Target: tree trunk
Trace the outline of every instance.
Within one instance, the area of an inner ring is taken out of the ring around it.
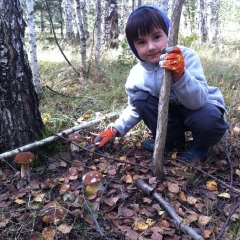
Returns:
[[[62,4],[64,17],[65,25],[66,34],[66,38],[69,40],[73,40],[72,39],[74,35],[73,24],[72,12],[73,12],[72,2],[68,0],[63,0]]]
[[[27,17],[28,25],[29,43],[30,50],[31,68],[33,76],[33,83],[35,87],[36,92],[39,93],[41,92],[42,88],[40,81],[39,68],[37,58],[37,47],[35,33],[34,15],[33,4],[33,0],[26,0],[27,8]]]
[[[61,8],[62,4],[62,0],[58,0],[58,6],[60,18],[60,27],[61,37],[63,38],[64,37],[63,30],[63,21],[64,23],[63,19],[62,6]]]
[[[75,0],[75,5],[76,17],[78,29],[79,34],[80,38],[80,46],[81,64],[81,68],[83,76],[85,76],[86,70],[86,39],[84,30],[83,25],[83,21],[81,12],[80,7],[80,2],[79,0]]]
[[[34,141],[40,136],[43,124],[38,107],[39,102],[32,80],[32,73],[29,65],[25,48],[24,37],[25,24],[23,18],[20,0],[2,0],[0,6],[0,12],[1,16],[0,21],[0,52],[1,56],[0,67],[0,134],[0,151],[2,152],[13,149]]]
[[[199,17],[199,32],[200,44],[206,43],[207,41],[207,36],[206,21],[204,7],[205,3],[204,5],[204,0],[198,0]]]
[[[88,23],[88,19],[86,7],[86,0],[80,0],[80,6],[82,17],[84,23],[83,28],[84,28],[84,32],[86,40],[89,38]]]
[[[105,10],[106,14],[105,21],[105,43],[108,47],[113,48],[117,48],[118,46],[118,38],[119,34],[118,25],[118,9],[117,2],[114,0],[108,0],[106,1]]]
[[[168,13],[168,0],[160,0],[160,4],[159,6],[167,15]]]
[[[95,41],[95,64],[98,65],[100,61],[101,42],[101,25],[102,21],[101,16],[102,15],[101,0],[97,0],[96,3],[96,12],[97,18],[96,16],[95,32],[94,31],[95,35],[94,37]]]

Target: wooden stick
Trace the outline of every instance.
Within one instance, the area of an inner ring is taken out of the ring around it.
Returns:
[[[0,160],[2,159],[9,158],[15,156],[18,152],[27,151],[34,148],[40,147],[56,140],[60,138],[61,137],[63,137],[72,133],[91,126],[99,123],[105,119],[107,118],[111,118],[116,117],[119,113],[117,112],[113,112],[115,113],[111,113],[103,117],[98,118],[88,122],[75,126],[62,132],[58,133],[53,136],[46,138],[37,142],[31,143],[27,145],[20,147],[14,150],[13,150],[0,154]]]
[[[164,71],[162,84],[159,95],[158,115],[157,126],[155,145],[153,156],[152,167],[153,174],[159,179],[163,179],[164,175],[163,166],[163,160],[165,144],[167,128],[168,120],[168,109],[169,103],[170,87],[170,83],[172,76],[172,71]],[[171,25],[169,33],[168,42],[167,46],[173,46],[177,45],[178,39],[179,25],[182,8],[184,0],[175,0],[171,20]]]
[[[159,194],[157,193],[148,185],[140,178],[139,178],[135,181],[135,185],[141,189],[144,193],[148,195],[152,195],[162,206],[174,220],[174,222],[177,228],[179,228],[184,232],[191,236],[194,240],[203,240],[202,236],[198,235],[192,228],[184,224],[183,222],[172,207],[171,207],[169,203],[165,201],[163,197]]]

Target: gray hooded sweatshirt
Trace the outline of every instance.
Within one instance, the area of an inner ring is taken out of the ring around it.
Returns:
[[[199,57],[193,50],[182,46],[179,46],[184,56],[185,64],[185,68],[184,75],[176,82],[172,81],[171,85],[169,101],[179,102],[187,108],[193,110],[199,109],[207,103],[211,103],[225,110],[224,105],[224,100],[221,91],[216,87],[208,86]],[[157,98],[159,98],[160,87],[162,83],[163,69],[159,68],[159,64],[155,64],[139,61],[131,70],[125,85],[126,92],[128,96],[128,106],[123,111],[118,119],[113,123],[109,125],[117,129],[119,136],[123,136],[138,123],[142,120],[133,104],[134,95],[140,91],[145,91]]]

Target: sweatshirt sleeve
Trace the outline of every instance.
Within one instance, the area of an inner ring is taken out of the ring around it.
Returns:
[[[196,110],[200,108],[208,102],[208,85],[204,75],[204,72],[199,58],[196,53],[192,50],[187,48],[182,47],[181,49],[184,55],[185,67],[184,75],[176,82],[172,83],[171,89],[177,97],[177,100],[187,108],[192,110]]]
[[[128,99],[128,105],[123,111],[120,115],[118,119],[113,123],[108,126],[110,126],[114,127],[118,132],[119,133],[118,136],[123,136],[132,128],[138,123],[141,121],[141,118],[138,113],[136,109],[131,103],[129,96]]]

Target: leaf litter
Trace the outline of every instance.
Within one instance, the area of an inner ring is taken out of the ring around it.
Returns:
[[[46,158],[41,171],[37,171],[33,166],[30,181],[21,178],[19,173],[10,168],[0,169],[0,239],[7,239],[104,239],[145,240],[191,239],[176,226],[173,220],[163,206],[152,196],[146,196],[135,184],[136,179],[141,178],[168,202],[185,224],[192,228],[205,239],[217,239],[222,230],[222,239],[234,239],[240,236],[240,230],[232,231],[230,225],[238,224],[240,217],[239,195],[240,191],[240,166],[239,149],[233,148],[230,153],[233,170],[233,177],[230,173],[230,167],[225,155],[224,140],[211,150],[212,156],[203,164],[198,163],[188,164],[178,159],[176,152],[165,156],[164,165],[165,179],[160,181],[152,175],[151,168],[152,153],[142,150],[139,141],[127,139],[108,143],[103,149],[84,148],[85,144],[81,144],[77,151],[71,152],[70,143],[64,143],[69,145],[68,150],[53,157]],[[84,191],[85,187],[82,181],[82,176],[87,172],[92,170],[101,172],[104,177],[102,182],[104,189],[99,191],[93,196],[87,196]],[[56,219],[49,222],[44,222],[43,217],[50,213]],[[85,137],[82,132],[85,142],[91,142],[93,138]],[[61,210],[63,216],[57,219],[56,213]],[[54,207],[48,208],[43,208],[49,204]]]

